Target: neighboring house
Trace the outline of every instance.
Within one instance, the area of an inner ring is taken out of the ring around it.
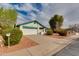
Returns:
[[[66,29],[67,31],[67,35],[69,35],[76,34],[76,33],[72,28],[68,28]]]
[[[74,31],[78,33],[79,33],[79,24],[72,24],[74,25],[70,25],[70,28]]]
[[[22,24],[17,25],[18,28],[19,26],[22,31],[24,36],[25,35],[31,35],[44,34],[45,32],[47,27],[46,27],[38,22],[39,21],[34,20],[34,21],[27,22]]]

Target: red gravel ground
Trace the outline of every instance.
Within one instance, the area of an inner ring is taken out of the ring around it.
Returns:
[[[67,40],[66,38],[73,35],[73,34],[65,36],[60,36],[59,34],[55,33],[52,34],[54,35],[46,35],[51,38],[56,38],[51,40],[56,41],[57,41],[61,42]]]
[[[24,36],[23,36],[19,44],[12,46],[8,48],[9,47],[0,47],[0,55],[6,53],[11,52],[25,48],[29,48],[33,46],[37,45],[39,44],[35,42]]]
[[[59,39],[63,39],[67,37],[68,36],[59,36],[61,35],[54,33],[56,34],[51,35],[50,37]]]
[[[53,38],[62,39],[64,39],[69,36],[70,36],[72,35],[62,36],[58,35],[60,34],[54,33],[52,34],[54,35],[46,35]]]
[[[73,35],[74,34],[70,34],[66,36],[60,36],[59,34],[55,33],[52,34],[54,35],[46,35],[53,38],[56,38],[60,40],[61,39],[66,39],[64,38],[69,37]]]

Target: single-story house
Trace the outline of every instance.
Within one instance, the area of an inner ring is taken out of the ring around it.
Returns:
[[[72,35],[73,33],[73,35],[77,33],[71,28],[67,28],[66,31],[67,29],[67,35]]]
[[[47,27],[46,27],[37,21],[36,20],[28,22],[21,24],[17,25],[17,27],[19,27],[21,31],[22,29],[23,35],[31,35],[44,34],[45,32]]]

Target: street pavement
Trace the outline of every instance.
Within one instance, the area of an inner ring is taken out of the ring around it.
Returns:
[[[65,48],[58,53],[57,52],[56,56],[79,56],[79,38],[75,40]]]

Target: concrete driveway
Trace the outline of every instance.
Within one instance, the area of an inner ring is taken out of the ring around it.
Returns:
[[[51,37],[40,35],[28,35],[30,36],[25,36],[27,37],[34,41],[38,43],[38,45],[28,48],[26,48],[9,53],[5,54],[2,55],[15,56],[47,56],[56,55],[54,54],[60,55],[62,54],[56,54],[62,49],[68,45],[72,42],[73,42],[75,38],[79,38],[79,36],[75,35],[73,36],[67,37],[64,39],[51,38]],[[78,51],[78,50],[77,49],[77,51]],[[73,51],[73,53],[74,53],[74,52]],[[68,55],[68,54],[67,53],[67,55]]]

